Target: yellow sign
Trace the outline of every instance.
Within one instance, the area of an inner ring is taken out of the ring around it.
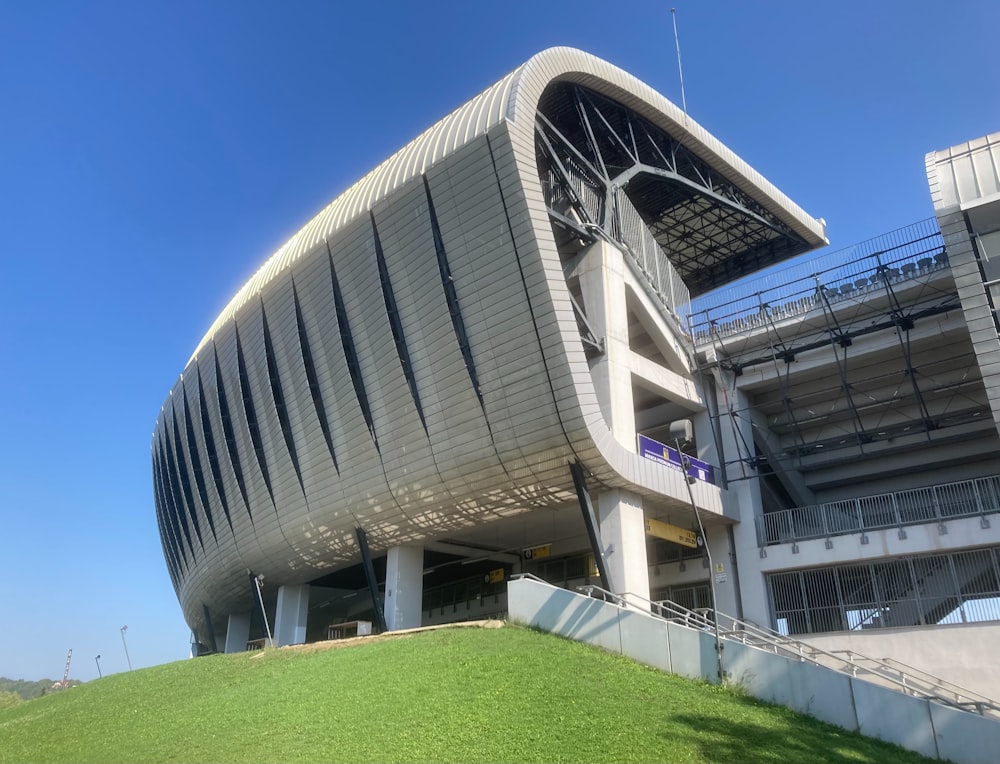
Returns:
[[[504,581],[505,576],[505,572],[503,568],[498,568],[496,569],[492,569],[488,574],[488,583],[499,583]]]
[[[551,545],[543,545],[523,550],[523,560],[535,560],[545,558],[551,556]]]
[[[693,531],[660,521],[653,519],[645,519],[645,529],[648,534],[656,537],[692,548],[698,548],[697,534]]]

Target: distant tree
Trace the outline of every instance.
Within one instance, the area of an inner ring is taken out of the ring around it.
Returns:
[[[47,693],[54,683],[52,679],[44,679],[33,681],[18,679],[16,680],[5,677],[0,677],[0,692],[13,692],[20,696],[23,700],[30,700],[41,696]],[[70,684],[79,684],[79,680],[70,680]]]
[[[11,691],[0,691],[0,710],[18,705],[24,702],[24,700],[18,693]]]

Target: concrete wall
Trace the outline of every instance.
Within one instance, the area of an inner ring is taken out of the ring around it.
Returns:
[[[1000,749],[1000,722],[896,692],[829,669],[779,656],[740,643],[725,641],[722,660],[728,677],[751,695],[841,727],[893,743],[926,756],[967,764],[985,764],[996,761],[996,751]],[[653,667],[693,679],[718,680],[718,663],[713,635],[526,578],[508,583],[509,616],[512,620],[628,656]]]
[[[900,538],[898,528],[865,531],[869,543],[864,544],[860,533],[831,537],[829,549],[824,538],[800,541],[795,544],[782,544],[766,547],[767,557],[762,559],[756,553],[744,565],[744,556],[739,559],[747,570],[764,573],[881,559],[893,556],[955,551],[963,549],[1000,544],[1000,522],[995,515],[988,517],[989,527],[983,528],[980,516],[946,519],[942,524],[948,532],[941,534],[938,523],[928,523],[904,527],[906,538]]]
[[[850,650],[874,658],[889,658],[930,673],[958,686],[994,699],[1000,695],[1000,666],[996,659],[996,646],[1000,637],[1000,624],[965,624],[907,629],[885,629],[855,632],[840,632],[797,637],[802,641],[826,651]]]

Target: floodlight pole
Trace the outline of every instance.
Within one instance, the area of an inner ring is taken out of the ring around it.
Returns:
[[[716,591],[714,566],[704,526],[701,518],[700,511],[695,501],[691,485],[695,478],[689,474],[691,463],[690,459],[681,449],[681,433],[672,425],[670,429],[675,441],[675,446],[682,469],[690,503],[694,513],[703,545],[703,550],[709,566],[709,583],[713,606],[713,618],[716,647],[719,669],[719,678],[721,683],[725,683],[725,674],[723,658],[723,647],[721,641],[718,612],[718,603]],[[690,427],[690,422],[684,421],[685,427]]]
[[[99,675],[99,678],[102,678],[102,674],[99,661],[100,661],[101,656],[99,653],[96,657],[95,655],[95,661]]]
[[[129,671],[133,670],[129,655],[126,642],[125,635],[127,629],[127,625],[123,625],[120,630],[127,661]]]

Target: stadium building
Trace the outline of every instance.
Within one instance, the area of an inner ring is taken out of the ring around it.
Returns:
[[[199,650],[235,651],[272,634],[278,645],[324,639],[341,625],[365,619],[392,630],[505,612],[507,577],[525,571],[565,587],[594,582],[635,604],[664,599],[718,610],[832,646],[885,637],[917,663],[946,640],[973,657],[1000,614],[1000,265],[1000,134],[928,156],[926,168],[938,217],[818,259],[796,258],[826,244],[823,221],[811,217],[663,96],[612,65],[576,50],[559,47],[540,53],[423,133],[334,200],[274,254],[233,298],[193,353],[159,413],[151,445],[156,513],[169,574]]]

